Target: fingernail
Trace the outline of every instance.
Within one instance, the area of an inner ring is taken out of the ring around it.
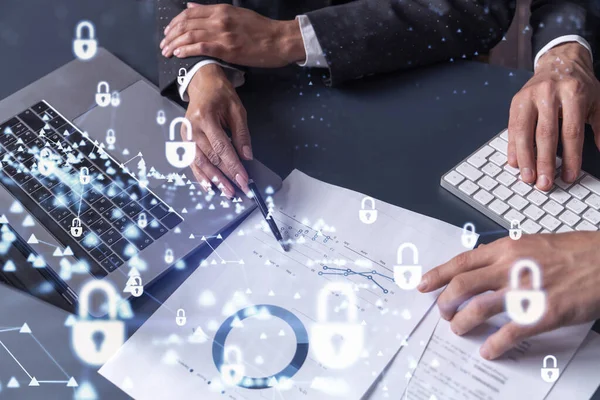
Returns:
[[[480,354],[484,359],[489,360],[491,356],[490,354],[490,350],[489,350],[487,345],[485,344],[481,346],[480,350]]]
[[[167,52],[168,52],[168,48],[164,48],[162,51],[162,55],[165,56],[166,56]]]
[[[565,182],[570,183],[574,182],[576,178],[576,175],[574,171],[570,170],[566,170],[564,176]]]
[[[179,48],[175,50],[174,53],[176,56],[179,56],[180,52],[181,52]]]
[[[241,188],[246,188],[248,184],[247,180],[242,176],[240,174],[236,174],[235,179],[238,184]]]
[[[159,47],[162,49],[164,46],[166,41],[164,38],[160,43]]]
[[[418,284],[417,288],[419,291],[423,291],[427,289],[427,287],[428,283],[426,279],[422,279],[420,283]]]
[[[530,168],[523,168],[521,171],[522,179],[525,181],[530,181],[534,179],[534,177],[533,170]]]
[[[246,145],[245,147],[244,145],[242,150],[244,155],[247,159],[251,160],[253,159],[253,155],[252,150],[250,146]]]
[[[538,189],[546,188],[549,184],[550,182],[547,176],[545,175],[540,175],[538,178],[537,185]]]
[[[164,34],[167,35],[167,33],[168,33],[170,29],[170,25],[168,26],[164,29]]]

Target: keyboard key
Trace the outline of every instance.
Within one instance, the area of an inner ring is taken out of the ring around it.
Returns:
[[[509,209],[509,206],[505,203],[497,199],[495,199],[488,207],[497,214],[501,215]]]
[[[118,230],[112,227],[109,229],[101,235],[101,239],[107,244],[110,246],[122,238],[122,237]]]
[[[113,253],[110,253],[112,254],[108,256],[101,262],[101,266],[108,271],[111,272],[115,270],[123,264],[123,261]]]
[[[494,197],[488,192],[484,189],[480,189],[473,197],[474,199],[483,205],[486,205],[495,198]]]
[[[86,232],[88,233],[84,233],[83,238],[80,243],[81,243],[82,247],[89,251],[90,251],[99,245],[101,242],[97,235],[96,235],[92,232]]]
[[[524,214],[531,219],[531,220],[536,221],[544,215],[544,213],[541,209],[536,206],[532,204],[531,204],[524,210]]]
[[[567,225],[571,227],[573,226],[581,220],[581,218],[570,210],[565,210],[559,217],[559,219]]]
[[[587,221],[582,221],[581,223],[577,225],[575,229],[578,231],[596,231],[599,229],[594,225],[593,225]]]
[[[454,170],[453,170],[444,176],[444,180],[451,184],[451,185],[455,186],[461,183],[465,178]],[[155,206],[150,204],[153,200],[154,199],[150,198],[145,202],[143,201],[150,196],[146,196],[142,201],[142,204],[144,208],[148,210],[153,207]],[[157,204],[159,203],[155,203],[155,205]]]
[[[520,171],[518,168],[511,167],[508,163],[504,165],[503,169],[514,176],[519,175]]]
[[[106,195],[111,199],[118,195],[122,192],[121,188],[113,182],[106,186],[105,191]]]
[[[113,205],[108,198],[104,197],[102,197],[94,203],[92,205],[93,208],[96,209],[98,213],[103,213],[107,210],[112,208],[114,206]]]
[[[136,202],[130,202],[128,205],[123,208],[123,210],[127,216],[128,216],[133,219],[136,216],[144,209]]]
[[[576,198],[572,198],[565,206],[576,214],[581,214],[587,207],[588,206]]]
[[[26,191],[26,192],[30,194],[42,187],[42,184],[36,179],[32,178],[22,185],[22,189]]]
[[[539,221],[542,226],[550,231],[554,231],[556,229],[560,226],[560,221],[550,215],[546,215]]]
[[[558,233],[564,233],[571,232],[574,230],[570,227],[565,225],[561,225],[561,227],[555,232]]]
[[[101,217],[94,209],[90,209],[84,213],[80,216],[81,219],[83,224],[90,226],[100,219]]]
[[[583,218],[591,223],[597,226],[600,222],[600,212],[597,211],[591,208],[588,208],[583,215]]]
[[[488,144],[497,150],[504,155],[508,154],[507,153],[507,150],[508,142],[498,137],[496,137]]]
[[[169,213],[169,207],[163,203],[162,202],[150,210],[151,214],[158,219],[162,219],[163,217]],[[466,182],[462,184],[459,188],[463,186],[464,184],[468,182],[473,190],[471,192],[466,194],[470,194],[477,190],[477,186],[474,183],[467,180]]]
[[[485,164],[487,163],[487,159],[476,154],[467,159],[467,162],[473,166],[477,168],[479,168]]]
[[[600,195],[600,180],[597,179],[589,175],[586,175],[580,182],[580,184],[597,195]]]
[[[148,234],[155,240],[159,239],[161,237],[166,233],[167,233],[168,229],[155,219],[152,219],[144,229],[144,231]],[[479,194],[479,191],[475,196],[476,199]],[[489,193],[488,194],[489,196],[493,198]]]
[[[557,188],[555,191],[550,194],[550,198],[560,204],[563,204],[571,198],[572,197],[568,193],[561,189]]]
[[[51,197],[52,196],[51,192],[45,189],[45,188],[41,188],[31,194],[31,197],[38,203],[39,203]]]
[[[460,190],[470,196],[471,195],[476,191],[478,190],[478,187],[472,182],[468,180],[465,180],[459,187]],[[153,212],[154,209],[150,211]],[[159,217],[156,215],[155,215],[155,216]]]
[[[470,165],[466,163],[462,163],[456,170],[461,174],[466,177],[470,180],[472,181],[476,181],[482,176],[482,172],[481,172]]]
[[[109,223],[105,220],[101,218],[94,223],[90,226],[90,228],[96,235],[100,236],[107,231],[110,227]]]
[[[499,136],[504,140],[508,142],[509,138],[509,136],[508,129],[505,129],[505,130],[501,132]]]
[[[36,113],[40,114],[49,108],[47,104],[45,102],[41,101],[32,107],[31,107]]]
[[[498,184],[495,180],[486,175],[477,182],[478,185],[484,189],[488,191],[490,191],[494,189]]]
[[[180,216],[175,213],[169,213],[169,214],[161,219],[161,223],[167,227],[168,229],[172,229],[176,226],[180,224],[183,220]]]
[[[98,200],[103,197],[102,193],[97,190],[93,188],[84,193],[83,195],[83,199],[87,201],[90,204],[92,204]]]
[[[508,221],[508,222],[517,221],[520,223],[525,219],[524,215],[515,210],[510,210],[504,215],[504,219]]]
[[[131,225],[123,232],[123,236],[130,242],[136,246],[138,250],[142,250],[149,246],[154,241],[146,234],[136,225]]]
[[[537,190],[533,190],[527,197],[527,199],[537,206],[541,206],[542,204],[548,200],[548,197],[539,191]]]
[[[575,197],[580,200],[586,197],[590,192],[589,190],[578,184],[575,184],[570,190],[569,188],[569,193]]]
[[[28,109],[17,116],[34,131],[37,132],[47,124],[41,119],[32,111]]]
[[[498,198],[503,201],[509,198],[513,193],[511,190],[502,185],[498,185],[498,186],[492,193]]]
[[[508,187],[514,183],[517,179],[516,177],[512,175],[505,171],[495,177],[497,181]]]
[[[556,216],[565,209],[565,208],[553,200],[549,200],[548,202],[544,204],[543,209],[553,216]]]
[[[599,196],[595,194],[592,194],[586,198],[585,201],[588,205],[596,209],[600,209],[600,196]]]
[[[108,247],[102,243],[97,247],[95,248],[90,251],[90,255],[97,261],[100,262],[106,258],[107,256],[102,250],[101,246],[104,246],[104,248],[108,249]]]
[[[562,179],[563,178],[557,177],[559,178],[555,179],[555,183],[556,185],[564,190],[567,190],[572,184],[564,182]]]
[[[133,244],[129,243],[128,241],[123,238],[111,246],[112,251],[121,259],[126,261],[138,253],[138,251]]]
[[[57,221],[59,221],[71,214],[67,207],[60,205],[50,212],[50,215]]]
[[[486,174],[492,177],[493,177],[497,176],[501,171],[502,173],[502,169],[496,165],[491,163],[487,163],[481,170]]]
[[[119,194],[111,199],[115,204],[118,208],[123,208],[132,201],[131,197],[125,192],[120,192]]]
[[[540,225],[535,222],[528,219],[521,223],[521,227],[524,232],[528,234],[535,234],[539,232],[542,228]]]
[[[524,198],[517,194],[514,195],[514,196],[509,199],[508,204],[515,209],[515,210],[520,211],[530,203],[524,199]]]
[[[53,210],[58,204],[56,202],[54,197],[50,197],[45,200],[41,202],[40,201],[40,206],[47,212],[49,212]]]
[[[129,226],[133,224],[133,222],[125,216],[123,216],[113,221],[112,224],[115,228],[121,232],[125,231]]]

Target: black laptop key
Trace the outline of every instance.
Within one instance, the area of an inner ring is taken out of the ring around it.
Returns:
[[[123,232],[123,236],[129,241],[135,245],[140,251],[152,244],[153,240],[146,234],[135,224],[132,224]]]
[[[120,258],[126,261],[138,253],[138,251],[133,244],[129,243],[128,241],[123,238],[118,241],[111,246],[112,251]]]
[[[122,237],[118,230],[112,227],[111,228],[107,230],[104,234],[101,235],[101,239],[108,245],[110,246],[115,243],[122,238]]]
[[[0,135],[2,132],[3,134],[6,129],[11,127],[14,126],[19,123],[19,120],[15,117],[14,117],[6,121],[1,124],[0,125]]]
[[[131,225],[135,225],[134,222],[125,216],[124,216],[117,219],[112,222],[112,225],[117,228],[118,231],[122,233],[123,232]]]
[[[39,179],[43,186],[50,190],[60,183],[60,182],[58,178],[54,176],[47,176],[49,177],[40,176]]]
[[[149,192],[148,192],[138,203],[143,206],[146,210],[150,210],[151,209],[160,203],[160,200],[153,194]]]
[[[60,132],[60,128],[67,123],[66,122],[63,118],[62,118],[59,116],[50,121],[49,124],[50,125],[58,131]]]
[[[28,109],[17,116],[34,131],[38,132],[47,124],[32,111]]]
[[[69,206],[69,209],[74,213],[78,215],[81,215],[86,212],[91,208],[85,201],[76,201]]]
[[[53,197],[52,196],[51,192],[46,189],[42,187],[31,194],[32,198],[38,203],[40,203],[45,200],[51,197]]]
[[[102,193],[97,190],[93,188],[83,194],[83,198],[89,203],[92,204],[97,201],[103,197]]]
[[[110,182],[105,188],[104,192],[111,200],[122,192],[121,188],[113,182]]]
[[[92,204],[92,207],[96,209],[99,213],[102,213],[109,209],[113,207],[113,205],[108,198],[104,197],[102,197]]]
[[[144,229],[144,231],[148,234],[155,240],[159,239],[161,237],[165,234],[167,233],[168,229],[155,219],[152,219]]]
[[[101,218],[101,217],[94,209],[90,209],[85,212],[85,213],[81,214],[81,219],[83,223],[89,226],[91,225]]]
[[[102,213],[103,217],[107,220],[112,224],[119,219],[124,217],[125,215],[122,210],[121,210],[117,208],[113,208],[111,209],[106,211]]]
[[[7,163],[3,162],[3,166],[2,171],[9,176],[12,177],[18,173],[17,169],[12,165]]]
[[[110,227],[109,223],[105,220],[101,218],[94,223],[90,226],[90,228],[93,232],[99,236],[100,236],[107,231]]]
[[[163,203],[162,202],[150,210],[151,214],[158,219],[161,219],[169,213],[169,207]]]
[[[71,190],[69,186],[63,182],[59,182],[51,188],[51,192],[55,195],[67,194]]]
[[[63,205],[59,203],[58,202],[59,205],[53,209],[50,213],[50,214],[56,221],[60,221],[66,217],[71,214],[71,213],[68,208],[67,208]]]
[[[73,219],[76,218],[76,215],[71,213],[70,212],[67,216],[62,219],[61,220],[59,223],[65,231],[69,232],[73,222]]]
[[[116,196],[112,198],[112,200],[118,208],[123,208],[132,201],[131,197],[125,192],[121,192]]]
[[[19,123],[17,124],[11,128],[12,133],[18,138],[21,138],[22,140],[22,135],[30,129],[23,123]]]
[[[90,255],[97,261],[100,262],[106,258],[107,257],[107,253],[110,254],[110,250],[107,246],[102,243],[90,251]]]
[[[43,112],[41,116],[42,118],[46,117],[47,120],[50,120],[58,116],[58,113],[51,108],[49,108]]]
[[[1,132],[0,133],[0,144],[3,144],[1,145],[6,146],[16,141],[17,139],[18,138],[14,135],[9,133]]]
[[[110,254],[112,255],[107,256],[101,263],[102,267],[110,272],[111,272],[115,270],[123,264],[123,261],[113,253]]]
[[[161,223],[165,225],[168,229],[172,229],[183,221],[184,220],[175,213],[170,213],[161,219]]]
[[[42,113],[50,107],[45,103],[46,102],[40,101],[33,106],[31,107],[37,114],[41,114]]]
[[[97,235],[90,231],[84,231],[83,240],[80,241],[81,246],[88,251],[90,251],[102,243],[100,239]]]
[[[36,178],[32,178],[30,174],[22,172],[17,174],[13,177],[16,182],[22,185],[23,190],[30,194],[42,187],[42,185]],[[30,178],[25,181],[21,182],[22,178]]]
[[[55,198],[52,196],[41,202],[40,201],[40,205],[45,211],[50,212],[56,207],[57,207],[57,205],[55,201]]]
[[[37,149],[38,154],[45,145],[45,142],[41,139],[39,137],[35,137],[32,141],[27,144],[27,146],[31,149]]]
[[[131,186],[126,189],[126,192],[129,193],[132,198],[133,199],[139,202],[139,200],[140,200],[150,193],[148,189],[144,188],[143,188],[138,184],[136,184]]]
[[[140,205],[135,202],[130,202],[128,205],[123,208],[123,210],[126,214],[128,216],[133,219],[136,216],[140,213],[143,209]]]

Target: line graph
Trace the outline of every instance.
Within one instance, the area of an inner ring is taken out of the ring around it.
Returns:
[[[350,268],[339,268],[331,267],[324,265],[323,267],[323,271],[319,271],[317,275],[342,275],[344,276],[357,275],[365,278],[372,282],[380,288],[384,294],[389,293],[389,290],[383,287],[374,277],[380,277],[388,280],[394,282],[394,278],[380,273],[375,270],[367,271],[355,271]]]

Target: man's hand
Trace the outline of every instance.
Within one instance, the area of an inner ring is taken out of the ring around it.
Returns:
[[[274,68],[305,60],[304,45],[298,21],[279,21],[266,18],[251,10],[224,4],[214,5],[199,5],[195,3],[188,3],[188,8],[175,17],[165,29],[165,37],[160,46],[163,56],[170,57],[174,55],[179,58],[194,56],[205,56],[218,58],[229,63],[252,67]]]
[[[451,322],[451,329],[458,335],[465,334],[495,315],[504,311],[504,296],[510,285],[510,270],[516,261],[526,258],[533,259],[540,266],[543,288],[546,294],[546,313],[537,324],[524,326],[511,322],[489,337],[480,349],[481,356],[487,359],[495,359],[528,337],[565,326],[592,321],[600,317],[600,250],[600,232],[571,232],[573,233],[525,235],[517,241],[505,238],[461,254],[444,264],[435,268],[424,275],[418,289],[422,292],[429,292],[448,285],[439,297],[437,303],[443,318]],[[521,277],[522,287],[530,287],[528,276]],[[468,299],[472,299],[462,310],[456,311]]]
[[[563,160],[562,179],[569,184],[576,179],[581,168],[585,121],[591,124],[595,134],[597,145],[600,149],[600,84],[594,75],[591,57],[588,50],[578,43],[566,43],[552,49],[540,58],[535,74],[515,96],[511,104],[509,124],[508,162],[511,166],[520,168],[522,180],[527,183],[535,183],[540,190],[550,190],[554,181],[556,162],[556,154],[559,132],[559,116],[563,117],[562,128]],[[534,150],[534,142],[537,146],[537,162]]]
[[[216,64],[203,66],[197,71],[188,87],[188,93],[190,100],[186,114],[186,118],[191,122],[193,129],[193,140],[197,143],[198,151],[192,169],[198,181],[202,183],[205,188],[209,186],[211,182],[217,186],[222,183],[227,196],[232,197],[235,193],[234,187],[225,177],[236,183],[244,192],[248,194],[248,175],[240,161],[238,155],[250,161],[253,157],[246,117],[246,112],[236,92],[220,66]],[[233,146],[224,130],[223,126],[228,127],[232,134]],[[186,138],[182,129],[182,137]]]

